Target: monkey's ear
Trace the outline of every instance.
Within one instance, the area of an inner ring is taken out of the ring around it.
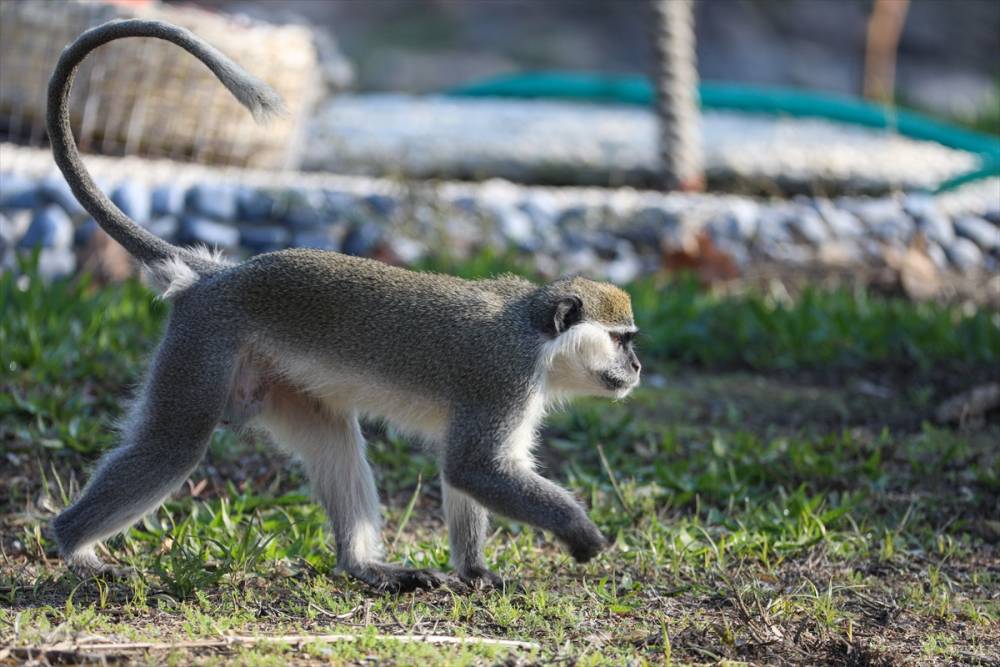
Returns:
[[[558,300],[554,308],[552,316],[552,325],[554,334],[559,335],[583,319],[582,308],[582,302],[580,298],[576,296],[568,296]]]

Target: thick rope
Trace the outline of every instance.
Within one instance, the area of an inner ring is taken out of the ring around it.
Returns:
[[[699,190],[704,188],[703,159],[701,146],[697,64],[696,60],[693,0],[651,0],[655,20],[653,24],[657,69],[655,76],[660,137],[660,146],[664,184],[667,189]]]

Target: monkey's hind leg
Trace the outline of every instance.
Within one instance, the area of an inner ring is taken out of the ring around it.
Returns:
[[[390,592],[408,592],[419,588],[429,589],[440,585],[442,579],[431,570],[400,567],[383,563],[384,554],[381,536],[382,525],[377,492],[371,469],[365,457],[365,442],[356,417],[349,414],[332,413],[310,397],[290,387],[274,387],[271,392],[270,400],[262,421],[278,442],[298,453],[302,460],[316,495],[326,511],[334,532],[339,569],[379,590]]]
[[[445,514],[447,520],[451,562],[460,581],[473,589],[490,589],[521,588],[516,582],[507,581],[487,568],[484,556],[484,546],[486,541],[489,518],[488,510],[466,494],[448,485],[446,481],[442,480]]]
[[[80,498],[53,521],[53,530],[62,554],[71,568],[82,574],[114,570],[103,564],[93,551],[94,544],[123,530],[154,509],[185,480],[203,456],[212,432],[222,413],[232,379],[233,348],[217,338],[198,335],[188,321],[181,328],[174,319],[168,327],[166,335],[150,367],[145,385],[124,422],[121,444],[102,459]]]

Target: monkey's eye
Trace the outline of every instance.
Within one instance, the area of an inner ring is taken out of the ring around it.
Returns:
[[[636,334],[633,330],[626,332],[609,332],[609,335],[613,342],[620,347],[625,348],[632,344]]]

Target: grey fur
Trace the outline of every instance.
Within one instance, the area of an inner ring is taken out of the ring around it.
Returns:
[[[607,545],[603,536],[571,494],[534,472],[530,454],[538,425],[548,405],[580,392],[622,397],[638,383],[639,367],[630,343],[618,334],[635,330],[627,295],[610,285],[574,278],[539,287],[516,276],[474,281],[387,266],[378,261],[313,250],[287,250],[258,256],[236,266],[199,258],[210,270],[184,274],[169,286],[174,308],[142,393],[123,429],[122,445],[105,457],[79,500],[54,521],[55,536],[66,559],[82,568],[101,567],[92,546],[156,507],[191,471],[204,452],[211,431],[218,423],[260,429],[300,456],[332,524],[340,568],[371,585],[391,591],[434,586],[440,581],[433,573],[383,563],[378,500],[357,416],[382,418],[431,444],[441,457],[453,561],[460,578],[470,584],[500,585],[501,580],[486,568],[483,552],[489,509],[553,532],[579,561],[587,561]],[[105,220],[143,260],[155,260],[161,249],[110,212]],[[57,158],[98,211],[93,185],[65,141],[52,142]],[[116,23],[102,27],[120,36]]]
[[[176,247],[156,237],[129,218],[100,191],[85,169],[73,138],[69,114],[69,94],[78,66],[91,51],[108,42],[125,37],[154,37],[177,44],[207,65],[228,90],[258,119],[262,120],[284,111],[281,99],[270,87],[247,73],[219,51],[187,30],[164,22],[135,19],[111,21],[86,31],[63,50],[49,83],[47,106],[47,129],[56,162],[81,205],[109,234],[141,262],[151,264],[181,255],[197,273],[214,271],[217,266],[205,258]]]
[[[468,495],[450,486],[446,481],[442,480],[442,487],[450,546],[451,562],[460,580],[473,587],[482,587],[503,588],[505,584],[504,580],[489,570],[485,561],[483,552],[486,541],[489,522],[489,514],[485,508]]]
[[[102,568],[91,550],[93,544],[120,531],[154,509],[185,480],[203,456],[226,402],[226,390],[233,380],[232,354],[234,341],[225,331],[199,330],[189,325],[192,315],[184,308],[177,308],[171,315],[166,332],[152,363],[143,389],[122,426],[122,445],[104,457],[80,499],[56,518],[53,528],[62,552],[72,564]],[[198,373],[189,373],[190,368],[198,368]]]

